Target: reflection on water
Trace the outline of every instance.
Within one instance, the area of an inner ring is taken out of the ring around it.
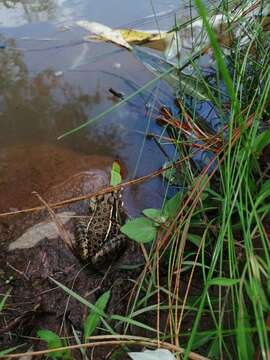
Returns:
[[[2,14],[0,20],[3,25],[12,26],[17,26],[22,23],[26,22],[29,23],[38,21],[54,19],[57,8],[59,6],[58,1],[52,0],[0,0],[0,14]],[[7,12],[4,10],[9,10],[10,16],[6,21],[3,15]]]
[[[3,91],[1,97],[1,111],[0,115],[1,127],[0,140],[2,145],[11,143],[23,138],[26,141],[32,141],[33,137],[37,140],[46,140],[53,141],[59,135],[63,133],[66,129],[75,127],[86,121],[92,109],[98,106],[102,101],[103,97],[101,93],[100,84],[96,82],[96,89],[91,93],[84,92],[80,87],[73,86],[69,81],[65,81],[61,76],[57,76],[57,72],[51,69],[45,69],[31,78],[20,52],[16,50],[14,40],[7,40],[7,48],[0,53],[0,66],[2,70],[0,76]],[[116,143],[120,146],[120,140],[117,136],[118,128],[116,123],[109,127],[97,128],[90,128],[87,135],[88,142],[91,142],[91,149],[96,152],[112,153]]]
[[[137,0],[136,4],[130,1],[116,0],[99,0],[99,3],[95,0],[0,0],[0,24],[9,27],[20,26],[26,23],[31,23],[41,21],[52,21],[69,23],[82,18],[100,22],[104,22],[110,26],[118,26],[124,23],[128,23],[145,17],[153,19],[160,14],[164,14],[178,6],[180,2],[171,0],[166,1],[162,0],[149,1],[141,0]],[[121,14],[116,10],[121,9]],[[184,7],[184,3],[181,5]]]
[[[98,3],[91,1],[52,0],[48,1],[0,1],[0,20],[3,26],[0,32],[0,71],[0,119],[1,123],[0,142],[0,156],[7,166],[8,161],[15,162],[12,167],[5,166],[5,179],[12,179],[13,198],[20,196],[25,199],[21,194],[27,190],[28,195],[34,185],[40,190],[45,183],[42,177],[35,177],[37,171],[42,174],[48,171],[48,165],[37,156],[30,156],[18,149],[27,147],[30,143],[34,152],[39,152],[39,144],[46,145],[49,153],[54,149],[59,149],[59,154],[68,151],[75,152],[78,156],[71,155],[73,160],[81,156],[95,155],[102,163],[104,156],[114,159],[119,158],[125,166],[127,178],[143,175],[161,167],[166,159],[157,147],[143,136],[146,132],[162,133],[153,120],[161,104],[172,102],[169,89],[164,85],[158,84],[106,116],[100,121],[61,141],[57,141],[58,136],[104,111],[119,101],[109,93],[110,87],[128,96],[153,77],[132,54],[111,44],[86,43],[81,40],[85,33],[75,26],[64,32],[60,30],[59,24],[66,15],[70,13],[65,19],[86,19],[97,20],[111,25],[119,25],[153,13],[150,3],[144,0],[136,2],[136,6],[123,0],[115,0],[110,2],[103,0]],[[137,188],[127,195],[131,211],[148,206],[159,206],[162,200],[162,179],[156,179]],[[16,166],[23,164],[22,154],[29,157],[33,163],[32,167],[27,165],[27,177],[30,183],[25,187],[12,172]],[[157,11],[163,11],[177,4],[177,1],[156,1]],[[126,19],[116,11],[104,11],[115,4],[127,14]],[[69,168],[72,175],[76,166],[63,162],[57,171]],[[49,184],[54,185],[59,180],[53,171]],[[26,22],[31,23],[20,27],[15,27]],[[13,207],[10,201],[7,207]],[[89,161],[89,169],[93,165]],[[6,183],[5,191],[9,191]],[[48,39],[43,41],[37,39]]]

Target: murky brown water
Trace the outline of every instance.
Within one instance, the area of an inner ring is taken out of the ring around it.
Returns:
[[[146,28],[157,28],[153,10],[157,16],[159,27],[167,27],[174,15],[162,16],[178,6],[178,1],[148,1],[142,0],[134,2],[121,0],[95,2],[86,0],[81,1],[47,0],[23,1],[0,1],[0,82],[1,86],[0,101],[0,116],[1,130],[0,134],[1,182],[0,194],[1,200],[1,211],[28,206],[31,190],[42,192],[50,186],[59,182],[61,177],[72,176],[75,172],[101,167],[110,159],[119,158],[125,166],[127,178],[143,175],[162,166],[166,158],[151,141],[145,141],[143,134],[149,132],[161,133],[152,119],[162,102],[169,102],[170,90],[160,84],[148,92],[142,94],[98,122],[59,142],[56,138],[66,131],[77,126],[118,102],[107,89],[111,88],[126,94],[130,94],[151,79],[152,75],[138,62],[132,54],[111,44],[87,43],[83,41],[84,31],[75,25],[75,21],[84,19],[92,21],[98,21],[114,27],[129,23]],[[130,211],[135,214],[141,209],[148,206],[159,206],[163,197],[163,186],[161,178],[136,187],[127,195]],[[52,158],[59,156],[59,164],[54,168]],[[44,148],[47,152],[48,161],[45,160]],[[141,23],[136,20],[146,17]],[[89,158],[86,166],[85,157]]]

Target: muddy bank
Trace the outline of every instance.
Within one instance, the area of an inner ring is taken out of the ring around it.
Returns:
[[[0,277],[0,293],[5,294],[10,288],[11,292],[0,320],[0,338],[1,350],[15,345],[26,344],[21,350],[26,351],[31,344],[38,350],[42,345],[38,340],[32,339],[39,329],[50,329],[63,336],[73,337],[72,327],[80,332],[83,328],[83,323],[88,313],[88,309],[56,286],[50,278],[57,280],[93,304],[104,291],[111,289],[111,299],[107,310],[109,314],[125,314],[126,306],[133,283],[129,280],[136,277],[143,261],[140,251],[135,244],[130,242],[125,250],[109,269],[109,264],[98,270],[83,264],[77,256],[76,252],[68,247],[63,237],[67,236],[74,244],[74,216],[87,214],[88,205],[87,201],[69,205],[56,211],[65,231],[60,231],[46,211],[0,219],[1,245],[0,262],[1,266]],[[6,191],[6,199],[1,198],[1,206],[8,205],[14,207],[13,199],[17,200],[16,206],[32,204],[31,192],[35,187],[48,202],[60,201],[67,197],[88,194],[108,185],[111,159],[99,157],[77,155],[71,151],[46,145],[35,147],[17,147],[13,152],[9,152],[9,160],[14,156],[21,156],[21,169],[11,167],[8,173],[14,172],[6,186],[13,186],[13,198]],[[40,164],[42,171],[31,167],[31,159],[34,164]],[[120,269],[128,265],[136,265],[131,271]],[[27,172],[29,177],[32,187],[23,179]],[[74,352],[74,358],[80,358],[79,353]]]

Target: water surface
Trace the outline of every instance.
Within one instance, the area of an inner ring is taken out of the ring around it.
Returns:
[[[51,172],[50,162],[41,161],[38,155],[25,150],[29,148],[38,153],[41,148],[67,149],[78,154],[71,159],[80,162],[80,155],[93,155],[100,158],[101,164],[104,158],[119,159],[123,165],[126,179],[147,174],[161,167],[166,159],[158,147],[150,140],[146,140],[144,134],[151,132],[157,134],[161,133],[154,120],[160,106],[165,102],[168,106],[172,100],[170,89],[160,82],[150,89],[106,116],[100,121],[63,140],[59,141],[57,137],[66,131],[79,125],[120,101],[108,91],[112,88],[126,95],[130,94],[153,77],[130,52],[110,44],[84,42],[83,38],[87,33],[74,24],[78,20],[97,21],[115,27],[131,24],[137,27],[152,28],[168,28],[172,23],[174,16],[173,10],[178,9],[179,1],[145,1],[105,0],[95,1],[45,0],[11,1],[0,1],[0,63],[1,69],[0,120],[1,124],[0,141],[0,157],[6,184],[12,181],[12,205],[8,201],[6,210],[23,206],[17,195],[30,190],[42,191],[48,184],[43,182],[46,176],[35,177],[36,172],[45,173]],[[159,177],[149,182],[134,188],[126,195],[131,213],[138,213],[140,209],[150,206],[160,206],[164,195],[165,185]],[[26,168],[30,186],[25,186],[14,170],[17,165],[22,173]],[[7,194],[7,188],[2,187],[0,194],[3,199]],[[71,164],[70,171],[78,171],[78,165]],[[54,183],[54,173],[49,183]],[[89,168],[97,165],[90,162]],[[27,158],[21,159],[28,152]],[[60,166],[57,171],[62,171]]]

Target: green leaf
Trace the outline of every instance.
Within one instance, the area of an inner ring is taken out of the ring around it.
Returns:
[[[52,331],[48,330],[38,330],[37,334],[39,338],[47,343],[48,349],[52,349],[59,348],[63,347],[64,345],[62,341],[58,335]],[[66,350],[51,352],[50,356],[55,359],[61,358],[59,359],[71,359],[70,353],[68,349],[64,349]]]
[[[179,170],[179,169],[176,168],[176,166],[172,166],[174,167],[171,167],[162,173],[162,175],[164,178],[164,179],[168,181],[170,185],[174,185],[178,186],[182,184],[184,180],[181,178],[181,174]],[[172,161],[168,161],[163,164],[163,169],[165,169],[170,166],[173,165],[174,162]]]
[[[121,228],[121,232],[128,236],[131,239],[136,241],[140,243],[145,243],[153,241],[156,237],[157,233],[157,227],[156,227],[154,222],[149,219],[145,217],[141,217],[129,221],[123,226]]]
[[[192,243],[198,247],[200,246],[201,241],[202,237],[198,235],[194,234],[188,234],[188,240]]]
[[[145,209],[143,210],[143,214],[150,219],[155,221],[158,224],[156,225],[162,224],[166,222],[167,218],[160,209],[153,209],[149,208],[151,209]]]
[[[250,284],[246,284],[246,290],[248,295],[253,303],[260,303],[260,305],[264,311],[268,311],[269,307],[269,304],[263,288],[262,287],[261,281],[260,281],[254,277],[253,276],[252,283]]]
[[[8,290],[2,299],[1,298],[0,305],[0,314],[1,312],[4,308],[6,301],[9,296],[11,292],[12,288],[9,288]]]
[[[225,278],[219,277],[221,278],[214,278],[212,279],[208,282],[208,286],[214,285],[217,286],[231,286],[236,285],[240,281],[239,279],[235,279]]]
[[[256,154],[256,156],[259,156],[262,152],[265,147],[270,143],[270,129],[267,129],[267,130],[257,136],[252,147],[252,152]]]
[[[163,211],[164,215],[170,218],[172,218],[176,217],[180,209],[183,193],[179,192],[170,199],[165,202],[164,209]]]
[[[20,348],[25,346],[25,343],[24,343],[22,344],[21,344],[17,346],[11,348],[5,349],[1,351],[0,352],[0,356],[4,356],[11,353]]]
[[[262,185],[260,189],[259,193],[256,198],[255,207],[257,208],[266,198],[270,196],[270,181],[268,178]]]
[[[112,166],[111,175],[110,185],[113,186],[115,186],[121,183],[122,181],[121,173],[121,169],[119,163],[116,161],[114,161]]]
[[[100,313],[104,311],[106,307],[110,297],[110,291],[107,291],[99,297],[95,304],[96,308],[100,310],[100,312],[99,313],[95,311],[91,310],[84,324],[84,337],[86,338],[92,335],[92,334],[98,325],[101,317]]]

